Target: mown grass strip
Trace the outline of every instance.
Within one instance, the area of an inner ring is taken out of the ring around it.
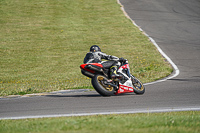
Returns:
[[[27,1],[5,0],[0,0],[0,25],[1,29],[0,38],[0,95],[22,94],[43,92],[47,92],[57,90],[62,90],[72,88],[86,88],[91,86],[90,80],[81,75],[79,67],[82,62],[85,55],[88,51],[90,46],[95,44],[100,46],[103,52],[120,57],[128,58],[132,74],[141,79],[144,83],[154,81],[170,74],[173,70],[171,67],[159,53],[153,45],[143,33],[128,20],[120,9],[120,7],[116,0],[46,0],[31,0]]]
[[[14,133],[32,132],[43,133],[47,132],[49,133],[53,132],[60,133],[68,132],[79,133],[108,133],[128,133],[132,132],[137,133],[145,132],[152,133],[167,133],[172,132],[177,133],[175,132],[186,133],[200,133],[200,111],[188,111],[186,112],[178,112],[156,113],[137,114],[117,115],[100,115],[90,116],[72,117],[52,118],[34,119],[12,120],[0,120],[0,132],[5,133],[16,132]]]

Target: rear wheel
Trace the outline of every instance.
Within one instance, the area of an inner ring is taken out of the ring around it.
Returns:
[[[137,78],[133,76],[131,76],[132,80],[132,83],[134,88],[134,92],[137,94],[144,94],[145,90],[145,88],[141,81]]]
[[[99,74],[95,75],[92,79],[92,84],[94,88],[100,95],[105,96],[109,96],[114,95],[115,90],[113,86],[109,85],[106,84],[108,80],[105,76]]]

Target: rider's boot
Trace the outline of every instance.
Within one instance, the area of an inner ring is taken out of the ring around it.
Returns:
[[[110,74],[112,79],[121,79],[122,77],[122,75],[118,75],[117,72],[117,66],[112,66],[110,69]]]

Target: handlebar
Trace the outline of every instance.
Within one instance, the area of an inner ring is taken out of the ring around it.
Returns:
[[[119,62],[124,63],[129,60],[123,58],[119,58]]]

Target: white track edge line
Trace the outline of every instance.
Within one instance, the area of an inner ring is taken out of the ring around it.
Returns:
[[[135,26],[139,28],[139,30],[143,32],[144,34],[145,35],[146,35],[158,50],[161,54],[172,66],[174,70],[174,74],[169,76],[170,77],[167,77],[163,79],[148,83],[143,84],[146,85],[148,85],[157,83],[165,81],[169,79],[171,79],[179,75],[180,71],[173,61],[168,57],[158,45],[152,37],[151,37],[143,30],[134,22],[126,12],[124,8],[124,7],[119,0],[117,0],[117,2],[121,7],[121,9],[126,17],[131,20],[131,21]]]
[[[128,114],[145,113],[155,113],[168,112],[172,112],[189,111],[200,111],[200,107],[194,107],[192,108],[180,108],[164,109],[153,109],[139,110],[131,111],[115,112],[107,112],[91,113],[82,113],[66,114],[50,115],[43,115],[27,116],[11,117],[0,118],[0,120],[5,120],[12,119],[10,120],[24,119],[28,119],[43,118],[47,118],[52,117],[50,118],[63,117],[68,117],[79,116],[83,116],[100,115],[106,115],[123,114]]]

